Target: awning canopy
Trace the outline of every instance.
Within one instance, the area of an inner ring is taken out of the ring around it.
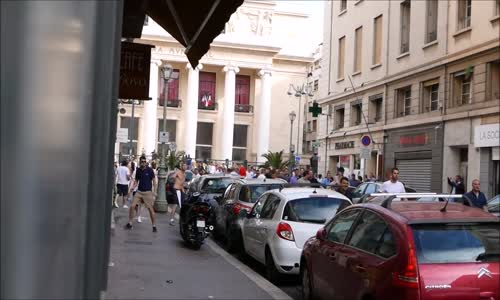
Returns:
[[[193,68],[197,66],[200,59],[209,50],[211,42],[221,33],[230,17],[244,1],[242,0],[131,0],[125,0],[124,5],[124,9],[122,33],[122,37],[127,38],[141,38],[142,29],[146,14],[150,17],[186,48],[185,53]]]

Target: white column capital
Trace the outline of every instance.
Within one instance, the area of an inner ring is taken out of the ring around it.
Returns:
[[[261,69],[258,73],[258,74],[260,77],[264,77],[266,75],[272,76],[272,70],[269,68],[268,67]]]
[[[203,69],[203,66],[200,62],[195,69],[197,71],[199,71]],[[190,63],[187,63],[186,65],[186,69],[189,70],[193,70],[193,69]]]
[[[151,63],[152,66],[153,64],[157,66],[157,67],[161,66],[163,62],[161,60],[157,59],[151,59],[150,63]]]
[[[238,73],[240,71],[239,67],[236,67],[238,66],[231,64],[226,65],[223,69],[223,71],[227,73],[228,72],[233,71],[234,73]]]

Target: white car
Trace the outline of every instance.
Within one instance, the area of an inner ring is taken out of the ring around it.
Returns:
[[[299,274],[301,253],[305,242],[316,234],[318,230],[340,210],[352,204],[348,198],[337,192],[320,188],[303,187],[299,188],[285,188],[281,190],[272,190],[265,193],[261,196],[253,207],[250,213],[243,213],[242,232],[244,250],[249,255],[266,266],[266,273],[269,280],[273,282],[279,281],[282,274]]]

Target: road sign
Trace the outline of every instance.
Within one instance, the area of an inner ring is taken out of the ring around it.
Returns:
[[[295,156],[295,162],[296,164],[300,164],[301,158],[300,156]]]
[[[371,140],[370,136],[366,135],[361,138],[361,142],[363,146],[369,146],[371,144]]]
[[[322,108],[320,107],[319,106],[317,102],[313,102],[313,103],[312,107],[309,107],[309,112],[311,112],[313,117],[317,117],[318,115],[322,113]]]
[[[161,143],[168,143],[169,141],[169,132],[160,131],[162,132],[160,132],[159,141]]]
[[[116,138],[116,142],[121,143],[126,143],[129,141],[128,136],[128,128],[117,128]]]
[[[367,160],[371,159],[371,149],[369,148],[361,148],[360,151],[360,158],[363,159],[367,159]]]

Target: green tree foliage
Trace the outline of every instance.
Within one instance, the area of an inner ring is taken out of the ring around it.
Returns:
[[[270,168],[268,167],[275,169],[283,169],[287,168],[290,164],[289,160],[284,158],[283,154],[284,150],[282,150],[278,152],[274,152],[268,151],[268,153],[262,155],[262,157],[267,158],[265,159],[267,160],[263,167]]]

